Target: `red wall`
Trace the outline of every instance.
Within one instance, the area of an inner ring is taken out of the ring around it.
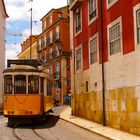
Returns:
[[[134,51],[134,32],[133,13],[133,8],[136,4],[140,3],[140,0],[130,0],[132,1],[126,0],[120,0],[111,7],[108,9],[107,10],[106,0],[104,0],[103,3],[103,38],[104,56],[104,60],[105,62],[108,61],[108,51],[107,32],[107,25],[114,21],[116,19],[121,16],[122,18],[122,36],[123,42],[122,40],[123,46],[123,53],[124,55],[133,51]],[[94,34],[98,32],[99,38],[99,60],[100,64],[102,59],[101,52],[102,54],[101,37],[101,31],[100,8],[100,4],[98,0],[98,19],[92,23],[93,24],[88,25],[88,2],[87,0],[83,0],[82,7],[82,31],[79,35],[75,36],[74,34],[74,46],[75,48],[81,44],[82,44],[83,48],[83,70],[85,70],[89,68],[89,56],[88,43],[89,37],[93,36]]]

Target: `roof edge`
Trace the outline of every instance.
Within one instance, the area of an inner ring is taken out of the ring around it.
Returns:
[[[2,0],[2,5],[3,3],[4,12],[7,19],[9,17],[6,11],[4,0]]]

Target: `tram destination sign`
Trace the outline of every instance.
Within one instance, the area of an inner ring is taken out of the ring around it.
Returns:
[[[20,65],[29,65],[35,67],[39,66],[42,64],[40,62],[34,59],[30,59],[26,60],[7,60],[7,67],[9,67],[13,64]]]

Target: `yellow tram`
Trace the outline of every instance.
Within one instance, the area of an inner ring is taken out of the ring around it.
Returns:
[[[53,79],[51,75],[50,75],[39,66],[40,65],[38,61],[34,60],[8,60],[8,68],[7,68],[3,71],[4,75],[4,116],[8,117],[9,120],[13,118],[29,118],[38,117],[43,115],[48,112],[53,108],[54,104],[52,97],[53,91]]]

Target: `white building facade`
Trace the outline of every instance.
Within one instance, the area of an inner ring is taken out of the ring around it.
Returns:
[[[0,0],[0,108],[2,108],[2,100],[3,96],[2,98],[3,88],[2,89],[3,85],[3,81],[2,79],[3,77],[3,73],[2,73],[5,66],[5,37],[6,29],[5,27],[6,23],[6,19],[8,16],[6,12],[4,1],[5,0]]]

